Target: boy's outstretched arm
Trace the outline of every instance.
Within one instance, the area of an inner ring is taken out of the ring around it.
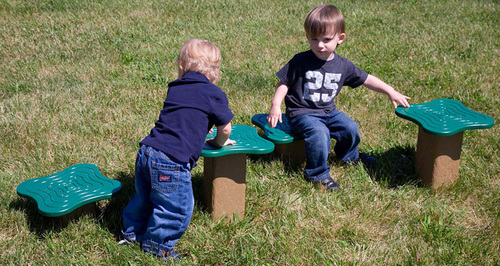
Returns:
[[[267,119],[268,125],[272,128],[276,127],[277,123],[282,121],[281,104],[286,95],[288,91],[288,86],[281,82],[280,82],[277,87],[275,93],[273,97],[271,106]]]
[[[383,93],[389,96],[391,102],[395,109],[396,107],[397,109],[398,104],[402,105],[404,107],[408,107],[410,106],[407,100],[411,98],[410,97],[403,95],[384,82],[378,78],[374,76],[370,75],[368,75],[368,77],[364,83],[363,85],[368,88],[375,91]]]
[[[231,122],[228,123],[224,125],[218,126],[217,127],[217,131],[216,136],[212,139],[207,140],[206,142],[211,145],[218,148],[222,148],[224,146],[229,145],[233,145],[237,142],[236,141],[229,139],[229,137],[231,133]]]

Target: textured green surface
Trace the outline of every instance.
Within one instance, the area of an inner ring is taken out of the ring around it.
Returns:
[[[272,152],[274,149],[274,144],[271,142],[259,136],[256,129],[250,126],[242,125],[233,125],[230,137],[230,139],[235,140],[237,144],[225,146],[219,149],[218,149],[207,144],[206,143],[204,147],[201,155],[205,157],[216,157],[233,154],[238,154],[242,153],[249,154],[264,154]],[[216,134],[216,129],[214,132],[207,135],[206,139],[214,138]]]
[[[282,123],[278,123],[275,128],[271,128],[268,124],[266,119],[267,119],[268,114],[257,114],[252,117],[252,123],[257,126],[263,130],[266,137],[273,142],[277,144],[285,144],[290,143],[297,139],[291,134],[291,130],[286,116],[282,114]]]
[[[40,213],[46,216],[53,217],[68,214],[79,207],[95,201],[111,198],[113,194],[119,191],[122,187],[121,182],[106,177],[101,174],[96,166],[92,164],[78,164],[67,168],[57,173],[44,177],[27,180],[17,186],[17,192],[20,196],[34,199],[37,203]]]
[[[489,128],[494,125],[494,119],[487,115],[479,113],[468,108],[460,102],[452,99],[437,99],[427,103],[410,105],[410,107],[406,108],[400,106],[396,108],[396,114],[400,117],[407,119],[421,126],[426,133],[438,136],[450,136],[462,131],[472,129],[480,129]]]

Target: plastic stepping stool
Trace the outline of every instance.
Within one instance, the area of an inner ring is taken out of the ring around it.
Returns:
[[[38,206],[39,211],[42,215],[50,217],[56,217],[68,214],[80,207],[104,199],[109,199],[122,188],[121,182],[106,177],[101,174],[96,166],[92,164],[78,164],[67,168],[57,173],[48,176],[27,180],[18,185],[17,190],[18,195],[35,200]]]
[[[418,177],[425,185],[435,188],[455,182],[458,177],[461,149],[463,138],[463,131],[473,129],[483,129],[492,127],[494,124],[494,119],[487,115],[479,113],[468,108],[460,102],[452,99],[437,99],[430,102],[421,104],[414,104],[407,108],[401,107],[397,107],[395,113],[400,117],[416,123],[419,127],[417,146],[416,160],[415,164]]]
[[[282,123],[278,122],[275,128],[270,128],[267,122],[267,118],[268,114],[257,114],[252,117],[252,123],[264,131],[264,136],[275,144],[275,153],[282,157],[285,160],[299,164],[303,163],[305,159],[305,144],[303,140],[293,135],[286,116],[282,113]]]
[[[219,149],[206,144],[203,149],[201,155],[204,156],[204,204],[212,213],[213,221],[225,216],[231,221],[236,213],[241,220],[244,217],[245,207],[246,171],[246,154],[266,154],[274,151],[274,144],[258,135],[256,129],[250,126],[242,125],[233,125],[232,128],[230,139],[235,140],[237,144],[225,146]],[[206,139],[214,138],[216,134],[216,129],[214,132],[207,135]]]

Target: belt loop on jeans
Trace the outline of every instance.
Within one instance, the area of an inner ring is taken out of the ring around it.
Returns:
[[[144,145],[141,145],[140,149],[146,154],[148,154],[147,150],[147,146],[143,144]]]

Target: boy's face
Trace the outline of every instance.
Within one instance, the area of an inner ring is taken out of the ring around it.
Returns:
[[[315,37],[308,37],[309,44],[311,49],[316,56],[321,59],[327,61],[333,59],[335,50],[338,45],[342,43],[345,38],[345,33],[336,34],[330,33],[329,33]]]

